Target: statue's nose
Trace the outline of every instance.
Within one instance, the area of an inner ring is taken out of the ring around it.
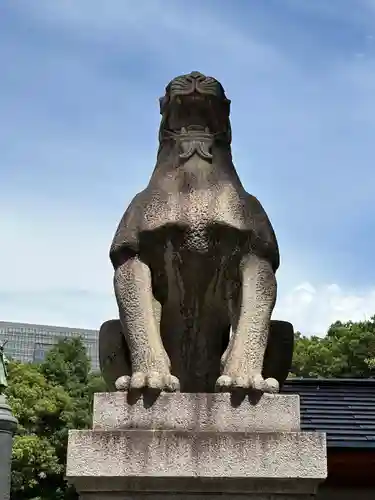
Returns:
[[[203,74],[197,71],[194,71],[187,75],[187,80],[190,80],[193,86],[193,91],[194,93],[197,89],[197,84],[198,86],[199,82],[203,82],[206,78]]]
[[[191,72],[189,76],[194,79],[203,79],[206,77],[203,74],[197,71],[192,71],[194,72]]]

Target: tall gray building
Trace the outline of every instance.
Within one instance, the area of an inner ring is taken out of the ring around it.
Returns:
[[[7,341],[5,348],[5,354],[9,357],[24,362],[39,362],[43,361],[47,352],[62,338],[81,337],[83,342],[87,349],[87,353],[91,360],[91,366],[94,371],[99,370],[98,347],[98,331],[83,329],[52,326],[9,322],[0,321],[0,343]]]

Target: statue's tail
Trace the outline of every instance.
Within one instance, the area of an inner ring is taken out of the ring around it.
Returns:
[[[280,389],[288,376],[292,363],[294,343],[294,332],[293,325],[288,322],[275,320],[271,320],[268,343],[265,355],[263,367],[263,377],[267,378],[271,377],[276,379],[280,383]]]
[[[102,324],[99,333],[99,360],[101,372],[109,391],[116,391],[115,383],[118,378],[125,375],[130,376],[131,374],[131,365],[130,354],[123,332],[120,320],[109,320]]]

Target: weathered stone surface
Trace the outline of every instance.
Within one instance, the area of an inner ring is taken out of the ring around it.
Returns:
[[[93,430],[143,429],[154,430],[206,431],[227,432],[239,431],[246,432],[275,432],[300,431],[300,408],[298,395],[271,395],[265,394],[259,399],[253,399],[247,396],[243,399],[235,400],[230,394],[179,393],[175,394],[163,393],[155,400],[145,394],[130,404],[131,394],[120,392],[113,393],[99,393],[95,395],[94,403],[93,424]]]
[[[160,101],[161,120],[157,161],[148,186],[134,197],[119,224],[109,253],[114,269],[114,285],[121,323],[105,323],[100,330],[101,360],[102,372],[110,387],[122,390],[150,388],[162,390],[189,392],[235,391],[239,388],[275,393],[286,378],[291,361],[293,346],[293,326],[285,322],[270,323],[277,292],[275,273],[279,266],[279,252],[276,237],[269,218],[257,198],[246,192],[238,176],[232,160],[231,147],[230,103],[221,84],[215,79],[195,71],[175,78],[167,85],[165,95]],[[277,348],[268,348],[271,338]],[[264,363],[268,355],[272,362]]]
[[[141,490],[148,489],[152,478],[163,478],[164,491],[171,491],[168,479],[190,479],[190,487],[194,489],[194,481],[203,479],[237,480],[239,488],[242,479],[244,489],[249,480],[303,481],[322,480],[326,477],[326,451],[324,434],[303,432],[285,433],[202,432],[157,431],[136,430],[100,431],[70,431],[69,438],[67,465],[67,478],[74,483],[74,478],[104,478],[108,481],[118,478],[126,484],[126,479],[136,478]],[[195,487],[201,487],[198,481]]]

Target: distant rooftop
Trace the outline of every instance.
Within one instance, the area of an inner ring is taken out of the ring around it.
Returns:
[[[283,393],[296,393],[300,395],[301,407],[301,429],[308,431],[322,431],[327,433],[327,444],[329,448],[375,449],[375,379],[307,379],[293,378],[287,380],[282,390]]]
[[[79,328],[74,327],[58,326],[54,325],[38,324],[18,322],[0,321],[0,330],[11,327],[18,328],[27,328],[47,329],[52,331],[56,331],[56,330],[60,331],[75,332],[97,332],[98,330]]]

